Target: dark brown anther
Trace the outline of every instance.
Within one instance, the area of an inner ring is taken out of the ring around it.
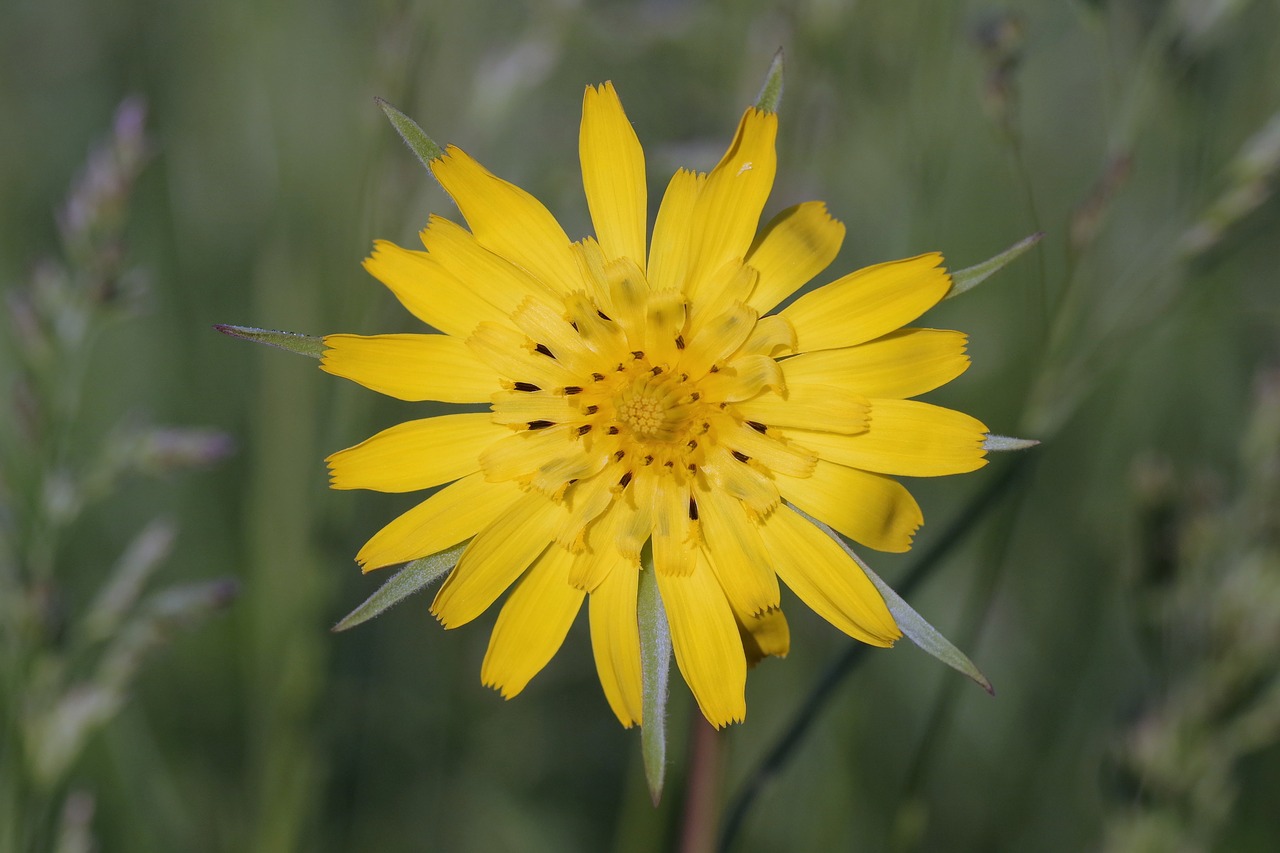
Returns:
[[[696,449],[698,445],[696,439],[691,439],[687,444],[687,448],[691,450]]]
[[[646,455],[644,458],[644,465],[651,465],[654,461],[654,456],[650,455]]]
[[[575,395],[579,393],[583,390],[581,386],[566,386],[564,389],[564,395]]]
[[[694,402],[698,401],[701,397],[700,392],[694,392],[690,393],[690,401]]]
[[[668,460],[663,463],[665,468],[669,470],[674,470],[674,461]]]
[[[540,430],[554,425],[554,421],[544,420],[536,420],[527,423],[527,425],[529,430]]]
[[[763,434],[767,432],[767,426],[758,422],[752,421],[746,421],[746,424],[753,429]]]
[[[624,473],[619,482],[619,487],[625,488],[631,481],[633,476],[631,472]]]
[[[687,470],[690,475],[696,475],[697,471],[697,465],[693,464],[689,464],[687,467]]]
[[[697,504],[696,500],[691,497],[689,501],[688,511],[690,520],[697,521],[699,517]]]
[[[610,435],[617,435],[619,432],[619,428],[616,426],[609,426],[607,429],[607,433]]]
[[[586,434],[591,431],[593,425],[587,424],[578,427],[577,432],[577,436],[582,436]]]
[[[606,377],[602,374],[592,372],[592,379],[595,381],[603,381]]]
[[[599,407],[596,405],[588,405],[584,410],[585,414],[590,415],[595,414],[598,410]]]
[[[543,344],[540,343],[535,345],[535,351],[542,354],[546,356],[554,359],[555,357],[549,349]]]
[[[645,355],[643,351],[632,351],[631,354],[635,360],[641,359]]]
[[[731,453],[739,462],[746,463],[750,457],[736,450]]]
[[[625,450],[619,450],[614,453],[613,457],[615,462],[620,461],[625,457]]]
[[[603,320],[611,322],[611,318],[598,309],[597,310],[597,315]]]
[[[720,369],[718,365],[713,365],[710,367],[708,372],[713,374],[718,373]]]
[[[526,382],[514,382],[514,390],[522,392],[535,392],[541,390],[539,386]]]
[[[654,366],[651,370],[652,375],[656,376],[661,375],[663,371],[662,367],[658,366]]]
[[[677,335],[675,340],[675,344],[678,350],[683,350],[686,346],[684,339],[682,335]]]

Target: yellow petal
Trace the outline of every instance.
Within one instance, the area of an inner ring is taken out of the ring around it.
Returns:
[[[404,422],[378,433],[357,445],[332,454],[326,460],[329,466],[332,489],[369,489],[385,492],[405,492],[427,488],[465,476],[480,469],[479,454],[495,441],[511,434],[508,428],[494,424],[487,413],[463,413]]]
[[[828,266],[837,255],[845,235],[845,226],[830,216],[822,202],[805,202],[782,211],[773,218],[759,234],[744,261],[759,272],[759,282],[747,302],[761,314],[767,313]]]
[[[741,304],[743,310],[748,311],[754,322],[757,312],[744,302],[754,290],[759,274],[754,268],[744,265],[740,258],[734,258],[717,268],[689,279],[686,283],[685,293],[690,306],[690,333],[694,336],[698,335],[704,322],[718,317],[727,310],[734,310],[735,303]],[[724,352],[726,357],[738,348]]]
[[[495,176],[464,152],[450,145],[443,156],[432,161],[430,166],[433,173],[458,206],[480,244],[530,272],[553,291],[567,293],[581,286],[580,274],[566,234],[548,210],[534,197],[522,189]]]
[[[568,579],[572,585],[589,592],[597,588],[602,581],[613,572],[639,571],[639,561],[626,558],[619,551],[615,544],[623,524],[630,514],[616,501],[608,510],[589,525],[585,533],[585,547],[577,553]]]
[[[753,667],[766,657],[770,656],[785,657],[789,651],[790,636],[788,624],[782,610],[778,609],[756,617],[736,612],[735,616],[746,657],[748,667]]]
[[[580,334],[565,317],[563,304],[554,308],[542,301],[527,300],[511,316],[511,320],[522,332],[539,345],[546,347],[558,363],[565,365],[569,372],[588,375],[598,362]]]
[[[684,575],[693,571],[696,547],[695,525],[690,516],[690,498],[688,485],[682,481],[677,481],[673,476],[661,475],[643,471],[639,476],[652,479],[653,485],[653,523],[652,540],[654,561],[658,575],[669,574]]]
[[[750,335],[736,355],[747,355],[758,354],[775,357],[794,351],[796,344],[795,332],[786,319],[777,315],[771,315],[758,319]]]
[[[435,400],[443,402],[462,403],[486,401],[498,386],[497,374],[479,360],[461,339],[446,335],[400,334],[369,336],[339,334],[325,336],[321,367],[326,372],[349,379],[375,391],[407,401]]]
[[[748,108],[742,117],[734,139],[718,165],[710,173],[693,209],[689,250],[692,261],[686,289],[696,289],[696,281],[714,273],[727,262],[744,258],[754,239],[762,210],[772,187],[776,169],[775,143],[777,127],[777,114]]]
[[[477,291],[479,295],[505,313],[509,312],[527,298],[547,299],[560,294],[521,268],[482,245],[474,235],[456,223],[433,214],[429,219],[427,227],[420,232],[420,238],[430,257],[455,278]]]
[[[741,501],[752,512],[758,515],[766,514],[774,509],[780,501],[780,494],[773,476],[758,469],[749,461],[741,461],[722,446],[716,445],[706,451],[705,459],[700,468],[716,488]]]
[[[722,313],[701,323],[687,342],[679,361],[679,369],[693,378],[701,378],[712,365],[727,358],[738,350],[747,339],[756,321],[756,312],[743,302],[734,302]]]
[[[531,679],[546,666],[559,649],[580,608],[584,594],[567,583],[568,565],[573,556],[561,547],[549,547],[518,582],[503,606],[495,624],[481,669],[481,679],[485,685],[498,689],[503,697],[509,699],[520,693]]]
[[[807,479],[776,475],[778,488],[786,500],[850,538],[869,547],[888,552],[903,552],[910,549],[913,536],[924,520],[919,506],[905,487],[887,476],[819,460],[812,474]]]
[[[803,382],[842,386],[867,397],[908,398],[933,390],[962,374],[970,363],[965,351],[967,336],[960,332],[928,329],[902,329],[870,342],[850,347],[806,353],[780,361],[788,384]]]
[[[530,383],[538,388],[550,390],[571,384],[578,378],[558,361],[535,351],[533,344],[525,334],[505,324],[485,322],[478,325],[466,340],[466,344],[480,360],[487,364],[500,376],[512,382]]]
[[[733,408],[736,413],[746,419],[773,427],[820,428],[825,431],[847,434],[865,431],[869,418],[869,404],[866,398],[839,387],[807,381],[807,376],[800,381],[785,380],[787,393],[785,397],[773,391],[767,391],[745,401],[736,403]],[[787,362],[781,362],[784,376]]]
[[[597,88],[588,86],[584,98],[579,145],[584,187],[597,238],[608,260],[627,256],[643,268],[645,260],[645,240],[647,224],[647,192],[643,151],[633,128],[626,116],[611,81]]]
[[[797,351],[802,352],[851,346],[882,336],[914,320],[939,301],[951,287],[951,280],[943,266],[942,256],[936,252],[909,259],[880,264],[862,269],[804,295],[780,313],[791,322],[797,336]]]
[[[717,728],[745,719],[745,697],[746,661],[734,614],[705,557],[700,552],[694,572],[681,576],[659,572],[657,576],[659,589],[668,619],[677,664],[706,719]]]
[[[624,507],[625,519],[617,538],[616,546],[621,554],[633,562],[639,562],[641,549],[652,535],[654,526],[654,495],[657,478],[650,475],[634,477],[624,490],[619,503]]]
[[[877,399],[870,400],[868,431],[853,435],[842,435],[804,430],[784,430],[784,434],[797,444],[832,462],[876,472],[900,476],[940,476],[976,470],[986,464],[983,446],[987,429],[982,423],[963,413],[918,401]]]
[[[647,320],[647,309],[649,286],[643,271],[632,258],[623,257],[610,262],[604,270],[609,294],[609,314],[619,325],[625,334],[629,351],[643,349]]]
[[[719,584],[735,611],[750,616],[759,616],[780,606],[780,592],[770,556],[761,539],[755,522],[750,519],[739,501],[713,486],[700,485],[693,491],[705,547],[705,552]]]
[[[361,549],[356,558],[365,571],[402,563],[428,556],[472,537],[505,511],[522,493],[511,483],[490,484],[477,472],[446,486],[421,503],[399,516],[373,536]]]
[[[748,458],[753,459],[770,471],[800,477],[807,476],[812,470],[817,458],[808,448],[792,445],[781,430],[768,429],[764,424],[750,425],[755,422],[740,423],[724,417],[716,419],[718,438],[728,449]]]
[[[620,491],[618,483],[625,469],[619,462],[607,466],[598,474],[578,481],[568,488],[565,497],[565,503],[568,513],[566,525],[556,540],[563,546],[576,553],[586,545],[586,526],[594,521],[606,510],[620,508],[627,514],[631,508],[623,505],[621,501],[615,501],[615,494]]]
[[[623,726],[630,727],[642,722],[642,692],[640,646],[637,613],[638,572],[625,569],[611,572],[589,596],[590,631],[593,653],[599,679],[609,705]]]
[[[735,403],[755,398],[768,388],[779,394],[788,393],[785,380],[777,361],[765,355],[749,355],[735,358],[723,368],[705,377],[699,385],[703,398],[709,401]]]
[[[674,174],[663,197],[654,226],[648,269],[648,278],[651,288],[656,291],[671,290],[683,292],[690,265],[690,239],[694,207],[707,177],[681,168]]]
[[[407,309],[422,321],[446,334],[465,337],[481,322],[505,319],[504,313],[485,298],[481,289],[459,279],[441,267],[437,260],[426,252],[408,250],[386,241],[375,241],[373,253],[364,261],[364,269],[388,287]]]
[[[891,646],[901,635],[880,594],[865,574],[841,548],[825,534],[786,506],[768,516],[762,527],[762,534],[776,561],[778,573],[784,583],[817,614],[851,637],[876,646]]]
[[[653,364],[673,364],[686,344],[684,338],[687,316],[685,299],[682,293],[674,290],[655,290],[649,296],[647,303],[644,350]]]
[[[510,508],[478,534],[471,542],[432,602],[431,611],[446,628],[453,628],[469,622],[490,606],[550,544],[564,516],[563,508],[537,493],[527,493],[520,496]]]
[[[581,410],[574,405],[562,394],[545,391],[499,391],[491,395],[493,422],[508,425],[518,425],[541,421],[547,421],[553,423],[565,423],[571,421],[581,421],[583,417]]]
[[[598,452],[588,453],[577,438],[576,429],[561,424],[544,428],[513,433],[504,429],[504,436],[488,444],[479,455],[479,463],[489,482],[498,482],[532,476],[541,470],[551,470],[567,459],[594,459],[602,454]]]

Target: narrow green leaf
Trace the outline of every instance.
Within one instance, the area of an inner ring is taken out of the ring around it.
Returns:
[[[784,60],[783,51],[780,47],[774,56],[755,104],[756,109],[769,113],[776,113],[779,108],[783,93],[783,82]]]
[[[294,353],[320,359],[324,350],[323,338],[288,332],[224,324],[215,324],[214,328],[220,332],[229,336],[275,347]]]
[[[968,291],[998,271],[1037,244],[1044,236],[1044,232],[1037,232],[1016,243],[1001,253],[985,261],[952,274],[953,286],[945,298],[951,298]]]
[[[987,434],[983,444],[983,449],[989,452],[1000,452],[1019,451],[1040,445],[1039,440],[1029,439],[1022,439],[1014,437],[991,434]]]
[[[431,161],[443,157],[445,152],[438,144],[427,135],[417,123],[381,98],[375,98],[375,102],[383,111],[405,143],[425,167],[429,169]]]
[[[379,615],[408,596],[418,592],[453,569],[468,543],[464,542],[445,550],[409,563],[392,577],[360,605],[330,629],[335,632],[345,631]]]
[[[668,685],[672,643],[667,620],[659,592],[651,554],[646,546],[638,593],[638,615],[642,661],[642,723],[641,730],[642,754],[646,778],[654,807],[659,803],[664,783],[666,746],[666,708],[669,695]]]
[[[834,530],[796,507],[791,507],[832,538],[862,569],[880,592],[887,606],[903,633],[920,648],[932,656],[973,680],[990,694],[994,695],[994,689],[990,682],[967,657],[921,616],[865,563]]]

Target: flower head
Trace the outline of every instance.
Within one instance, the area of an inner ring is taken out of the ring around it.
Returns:
[[[896,476],[930,476],[970,471],[983,465],[985,426],[967,415],[911,399],[956,377],[968,367],[964,334],[905,327],[941,299],[952,285],[938,253],[859,269],[774,310],[831,263],[845,232],[818,201],[787,208],[757,231],[775,173],[776,113],[749,108],[721,162],[708,174],[679,170],[666,188],[648,245],[644,154],[611,84],[586,89],[579,140],[583,181],[596,235],[573,243],[542,204],[451,146],[429,162],[432,172],[456,203],[471,230],[433,216],[421,235],[425,252],[379,242],[364,266],[437,334],[326,337],[322,368],[399,399],[488,404],[488,410],[404,422],[328,458],[334,488],[405,492],[445,486],[374,535],[356,557],[365,570],[401,564],[471,540],[431,607],[447,629],[468,623],[507,592],[482,668],[482,680],[510,698],[554,656],[586,598],[595,660],[608,703],[624,726],[641,720],[641,662],[636,607],[640,572],[655,571],[679,666],[707,719],[718,727],[744,718],[747,664],[789,650],[778,579],[814,610],[847,634],[873,645],[890,646],[901,634],[876,588],[838,545],[792,508],[803,510],[863,545],[886,551],[906,551],[923,515]]]

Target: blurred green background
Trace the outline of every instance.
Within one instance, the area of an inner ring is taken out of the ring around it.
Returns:
[[[82,373],[43,379],[84,387],[72,421],[20,430],[31,355],[7,323],[1,350],[7,462],[58,436],[48,467],[9,465],[0,486],[7,579],[22,578],[36,517],[49,512],[47,473],[90,469],[121,422],[212,427],[231,436],[237,452],[199,471],[120,479],[60,534],[39,596],[8,585],[0,791],[10,803],[0,847],[40,850],[94,836],[103,851],[477,850],[661,850],[677,845],[690,700],[681,683],[672,702],[673,762],[664,804],[653,810],[644,789],[637,732],[620,730],[597,686],[584,623],[523,695],[506,704],[477,678],[493,615],[446,635],[416,599],[347,634],[327,629],[379,585],[351,561],[360,543],[414,497],[328,492],[322,457],[421,411],[321,374],[309,360],[219,337],[211,324],[236,323],[308,333],[413,331],[412,320],[358,264],[377,236],[410,245],[429,213],[456,214],[373,105],[379,95],[545,201],[574,237],[590,232],[577,169],[577,124],[584,85],[613,79],[647,152],[653,200],[676,166],[712,167],[779,45],[787,56],[777,184],[765,216],[803,199],[822,198],[849,229],[840,257],[820,282],[858,266],[938,249],[959,269],[1043,229],[1043,243],[974,293],[935,309],[927,323],[970,333],[973,369],[928,399],[975,414],[997,432],[1044,440],[911,596],[916,608],[967,650],[998,688],[993,699],[909,646],[872,654],[843,681],[780,773],[763,787],[730,850],[1267,850],[1280,840],[1280,380],[1280,205],[1273,199],[1280,149],[1280,6],[1243,0],[956,3],[788,2],[337,2],[4,1],[0,13],[0,277],[12,321],[44,258],[68,255],[54,213],[125,96],[145,98],[151,157],[129,200],[123,256],[148,284],[139,315],[93,323]],[[133,535],[158,516],[172,521],[178,537],[148,589],[230,577],[239,597],[146,659],[122,706],[53,784],[24,783],[33,671],[21,642],[53,661]],[[726,731],[721,804],[733,799],[847,640],[791,598],[792,654],[752,672],[746,723]],[[927,515],[913,555],[866,555],[889,581],[899,578],[1012,459],[1004,456],[976,475],[911,484]]]

